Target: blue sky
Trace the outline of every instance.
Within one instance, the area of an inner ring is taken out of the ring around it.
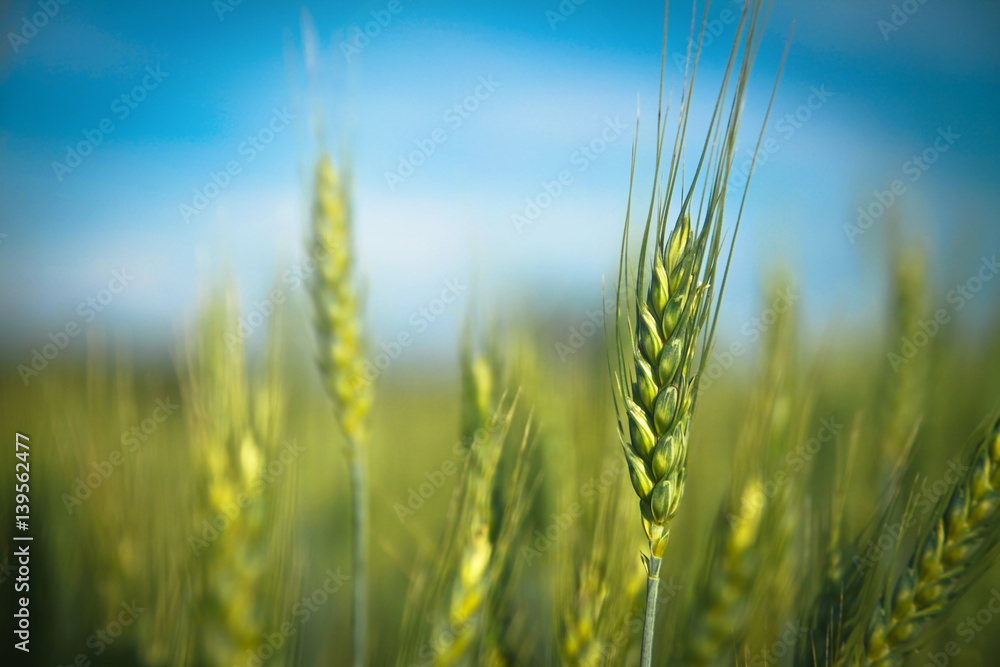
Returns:
[[[471,280],[498,303],[534,302],[580,312],[600,302],[601,279],[614,269],[624,208],[637,96],[641,106],[639,191],[646,190],[659,68],[662,4],[587,0],[554,24],[559,2],[466,3],[413,1],[309,4],[318,41],[316,74],[307,85],[301,5],[245,0],[220,16],[212,2],[114,3],[69,1],[33,33],[23,22],[42,11],[38,2],[9,2],[0,30],[0,275],[6,340],[16,355],[77,316],[77,305],[106,287],[114,269],[127,267],[137,277],[101,314],[103,324],[161,333],[194,309],[198,288],[220,265],[234,266],[249,305],[300,260],[306,212],[306,172],[316,150],[307,118],[310,89],[326,101],[328,135],[347,139],[354,165],[358,248],[368,282],[376,340],[391,339],[453,279]],[[733,332],[756,311],[760,273],[778,257],[786,257],[801,278],[810,320],[822,327],[835,314],[861,320],[878,315],[877,275],[863,267],[879,252],[877,227],[850,243],[843,227],[896,179],[906,183],[890,212],[925,230],[937,254],[957,258],[952,273],[961,278],[998,249],[1000,142],[995,119],[1000,103],[1000,9],[995,2],[850,0],[812,2],[776,0],[750,88],[743,143],[752,146],[792,20],[796,24],[787,65],[765,134],[777,148],[756,171],[727,301],[726,324]],[[723,20],[739,3],[713,2],[707,13],[720,35],[706,46],[693,108],[694,137],[709,107],[734,28]],[[573,178],[520,235],[511,221],[564,170]],[[104,122],[114,127],[78,165],[60,177],[51,166]],[[203,210],[186,222],[181,211],[232,161],[239,169]],[[915,181],[905,165],[950,127],[953,140]],[[690,15],[687,3],[672,3],[668,52],[684,52]],[[341,45],[360,27],[380,16],[391,19],[347,62]],[[435,149],[411,175],[389,187],[387,177],[421,142]],[[462,309],[452,308],[421,344],[451,340]],[[594,141],[603,151],[591,159],[579,150]],[[477,108],[460,116],[448,110],[464,102]],[[668,57],[667,74],[679,83],[680,75]],[[259,150],[243,142],[259,135]]]

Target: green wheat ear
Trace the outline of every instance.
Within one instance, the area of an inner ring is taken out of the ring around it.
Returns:
[[[640,664],[650,665],[660,567],[670,533],[670,523],[678,511],[684,493],[689,436],[700,374],[710,353],[728,266],[718,284],[717,275],[723,240],[722,224],[748,75],[757,49],[762,22],[760,1],[745,5],[698,162],[689,182],[683,177],[682,154],[698,55],[682,96],[679,124],[664,186],[654,185],[644,229],[637,271],[631,278],[628,251],[632,184],[623,235],[618,286],[616,402],[622,445],[649,542],[647,616]],[[666,127],[665,113],[659,113],[654,184],[659,179]],[[633,146],[632,185],[637,149]],[[733,241],[740,225],[737,215]],[[664,25],[664,55],[666,51],[666,29]]]

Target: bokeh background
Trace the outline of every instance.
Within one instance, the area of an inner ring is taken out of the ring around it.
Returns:
[[[412,523],[400,524],[392,505],[452,455],[460,418],[459,344],[471,311],[501,330],[529,330],[538,355],[536,396],[559,392],[562,402],[539,400],[542,440],[577,448],[577,481],[595,477],[617,453],[601,331],[579,338],[616,279],[634,136],[638,146],[636,180],[640,201],[651,186],[662,41],[662,4],[600,0],[482,3],[387,1],[308,4],[227,0],[162,3],[12,1],[0,8],[0,344],[3,428],[33,433],[39,452],[39,651],[28,664],[68,664],[80,653],[99,661],[86,637],[106,623],[108,598],[130,599],[129,547],[104,548],[130,525],[163,525],[160,505],[136,505],[146,518],[120,509],[150,473],[182,498],[199,489],[161,450],[134,459],[81,518],[66,514],[60,496],[162,398],[183,399],[181,340],[190,335],[205,297],[224,278],[236,286],[244,319],[277,291],[282,295],[290,437],[307,444],[301,471],[287,484],[300,489],[284,575],[295,592],[316,590],[329,567],[350,569],[346,474],[336,428],[312,364],[309,310],[301,280],[316,155],[324,149],[351,165],[357,265],[364,278],[369,339],[375,352],[406,334],[412,341],[378,375],[373,461],[373,569],[380,579],[373,594],[374,665],[393,662],[414,553],[432,554],[444,524],[448,494],[436,494]],[[987,277],[959,311],[948,295],[975,276],[1000,250],[1000,136],[995,119],[1000,103],[1000,5],[976,0],[774,1],[749,88],[733,191],[740,193],[758,131],[763,133],[720,322],[718,349],[743,344],[720,383],[709,386],[691,476],[702,475],[679,520],[676,561],[667,565],[687,592],[698,587],[686,574],[731,476],[732,450],[749,412],[759,361],[768,355],[766,315],[778,269],[794,288],[802,376],[812,373],[807,435],[828,416],[858,427],[869,445],[886,432],[888,395],[913,401],[893,428],[909,431],[922,416],[920,472],[946,464],[997,401],[998,282]],[[139,648],[192,630],[164,621],[188,617],[179,555],[135,588],[156,599],[141,633],[99,658],[110,664],[162,664]],[[914,322],[945,307],[957,323],[934,340],[915,393],[899,386],[887,355],[900,349],[907,266],[918,266]],[[712,0],[688,132],[695,147],[711,112],[743,2]],[[290,664],[346,664],[350,600],[343,594],[300,634]],[[675,102],[684,76],[692,7],[673,2],[668,23],[664,86]],[[571,573],[573,566],[556,558],[520,583],[536,628],[556,633],[543,583]],[[877,506],[887,460],[874,457],[869,489],[853,498],[853,527],[862,527]],[[53,336],[75,322],[81,332],[36,376],[21,371]],[[93,379],[93,363],[110,363],[126,347],[133,389]],[[186,405],[150,439],[168,452],[188,442]],[[544,486],[527,523],[543,528],[560,505],[561,492]],[[990,664],[996,643],[981,636],[951,664]],[[515,634],[538,665],[555,663],[557,651]],[[263,358],[272,320],[244,338],[253,357]],[[787,43],[787,59],[767,122],[763,117]],[[969,604],[973,614],[990,596],[986,586]],[[822,466],[833,471],[836,457],[824,449]],[[11,579],[3,578],[4,617]]]

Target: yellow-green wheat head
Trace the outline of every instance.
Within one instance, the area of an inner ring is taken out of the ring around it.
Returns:
[[[644,229],[637,270],[632,275],[628,257],[630,202],[623,237],[618,290],[617,385],[620,433],[634,488],[639,497],[642,518],[654,559],[663,557],[669,534],[669,525],[679,508],[684,491],[689,434],[700,372],[707,360],[727,271],[717,278],[723,238],[722,224],[746,81],[758,41],[760,4],[752,1],[744,11],[698,162],[688,183],[684,180],[682,160],[694,72],[685,84],[678,129],[662,186],[654,186]],[[653,181],[659,177],[666,125],[664,119],[657,127],[657,169]],[[632,164],[634,181],[635,147]]]
[[[326,389],[333,399],[339,421],[349,442],[354,446],[368,441],[367,423],[372,401],[372,388],[364,373],[365,345],[361,327],[361,301],[354,274],[350,197],[348,184],[338,173],[330,157],[324,153],[316,167],[310,255],[317,267],[310,291],[313,305],[318,348],[318,363]]]

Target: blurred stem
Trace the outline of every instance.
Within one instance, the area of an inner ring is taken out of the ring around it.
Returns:
[[[656,615],[660,580],[659,579],[662,559],[651,555],[648,565],[647,596],[640,657],[640,667],[651,667],[652,661]]]
[[[367,498],[367,465],[366,449],[363,443],[355,441],[351,444],[352,455],[349,463],[350,467],[353,507],[352,519],[354,580],[353,603],[353,667],[364,667],[367,663],[367,575],[369,518]]]

